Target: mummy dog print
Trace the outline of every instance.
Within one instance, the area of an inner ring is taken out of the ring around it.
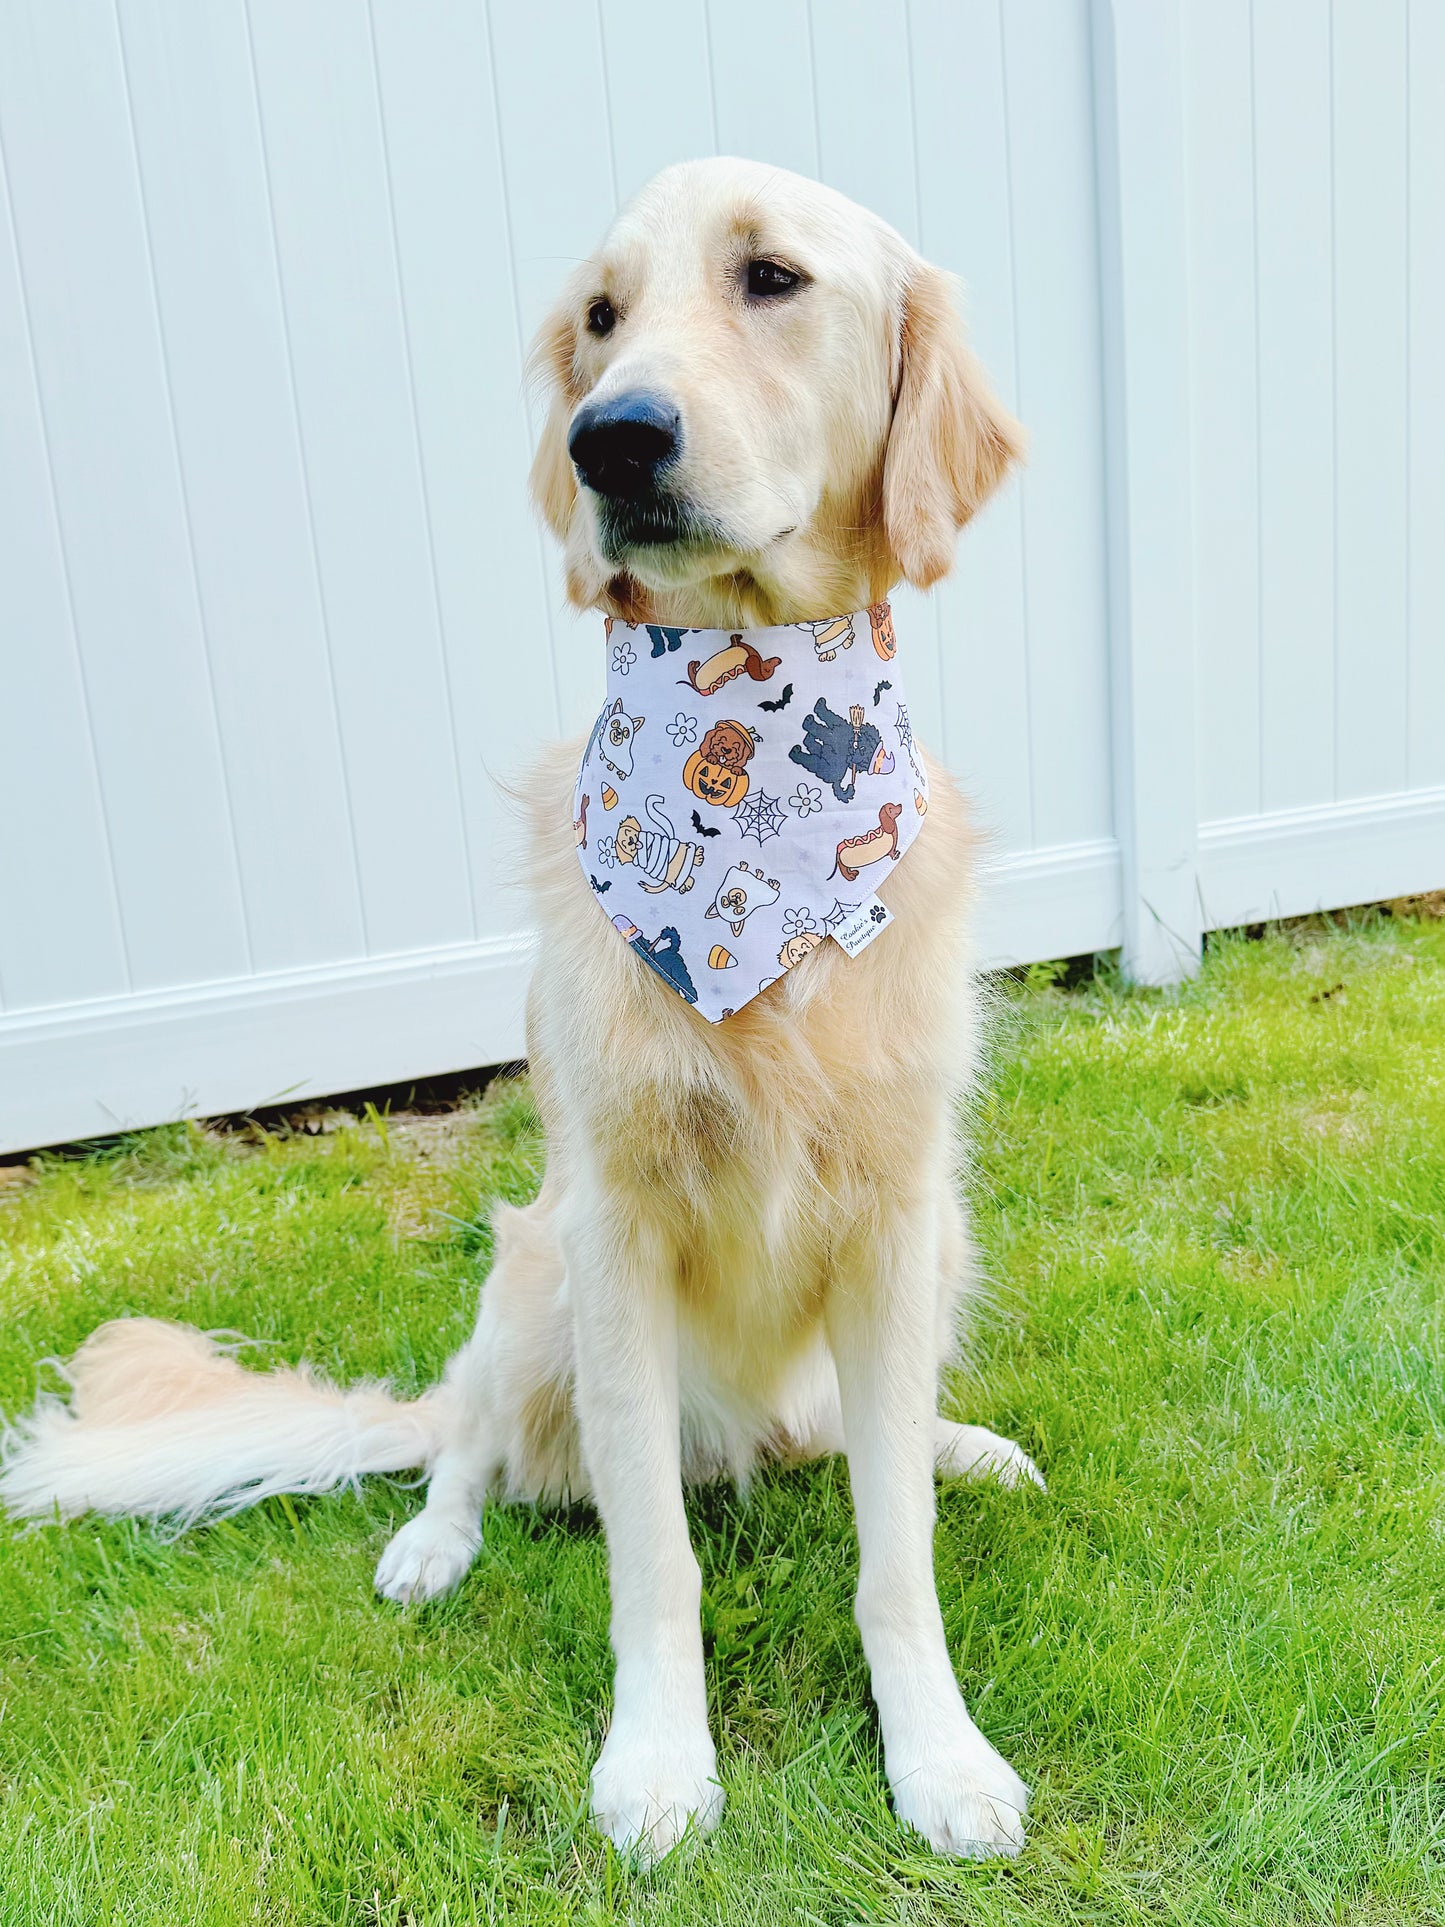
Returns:
[[[730,1016],[834,935],[855,955],[860,923],[872,934],[889,921],[881,904],[860,915],[918,833],[927,808],[928,780],[915,746],[887,602],[850,615],[741,633],[606,621],[607,695],[584,752],[573,802],[577,855],[600,908],[641,960],[710,1022]]]

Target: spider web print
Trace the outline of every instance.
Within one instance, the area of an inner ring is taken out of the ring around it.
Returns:
[[[788,821],[779,803],[779,799],[760,788],[737,805],[734,819],[743,838],[755,836],[760,846],[771,837],[776,837]]]
[[[900,744],[912,762],[914,738],[906,705],[900,703],[897,710],[896,729]]]
[[[861,907],[858,903],[851,904],[835,899],[833,909],[822,917],[822,925],[825,930],[831,932],[839,927],[855,912]]]

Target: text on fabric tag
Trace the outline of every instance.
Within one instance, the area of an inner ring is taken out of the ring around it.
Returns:
[[[872,942],[893,920],[892,914],[879,900],[875,894],[871,894],[867,899],[850,912],[842,922],[832,927],[831,935],[851,958],[856,956]]]

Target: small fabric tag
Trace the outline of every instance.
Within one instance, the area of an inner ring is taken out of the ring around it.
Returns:
[[[876,894],[870,894],[865,900],[849,913],[841,923],[831,926],[830,933],[850,958],[860,954],[893,920],[892,913],[880,902]]]

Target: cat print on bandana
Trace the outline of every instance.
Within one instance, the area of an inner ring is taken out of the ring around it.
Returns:
[[[852,615],[735,633],[607,620],[607,694],[583,755],[573,803],[580,866],[601,909],[639,958],[710,1022],[727,1018],[830,938],[854,955],[892,920],[874,893],[919,833],[929,797],[898,669],[892,613],[886,601]]]

